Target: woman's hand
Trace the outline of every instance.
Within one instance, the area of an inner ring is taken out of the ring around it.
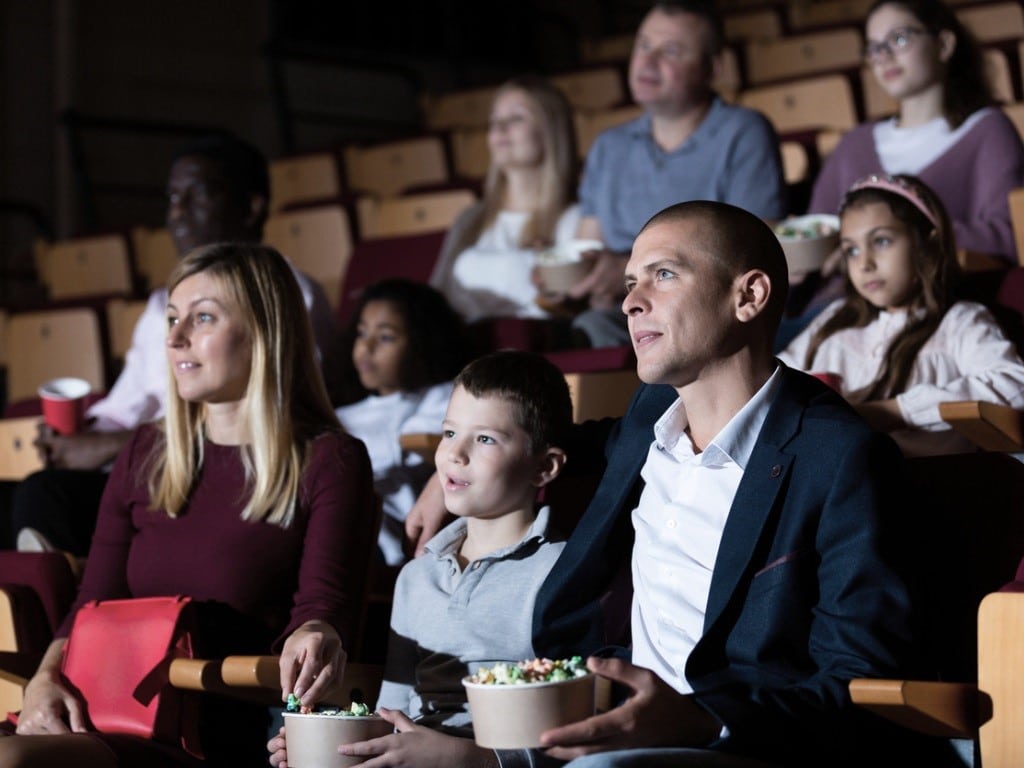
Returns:
[[[400,767],[417,768],[497,768],[498,764],[494,751],[479,747],[470,739],[447,735],[426,727],[417,725],[401,712],[382,708],[378,714],[396,727],[397,733],[362,742],[344,745],[339,748],[339,753],[350,756],[364,756],[370,758],[361,764],[368,768]]]
[[[286,639],[280,658],[280,676],[282,691],[282,701],[286,701],[289,693],[294,693],[304,706],[313,706],[343,674],[347,655],[342,647],[340,638],[335,628],[326,622],[314,620],[301,625]]]
[[[87,717],[83,703],[63,684],[59,672],[61,653],[65,640],[59,639],[51,643],[36,673],[29,681],[24,691],[23,704],[16,730],[17,734],[63,734],[71,732],[87,732]]]

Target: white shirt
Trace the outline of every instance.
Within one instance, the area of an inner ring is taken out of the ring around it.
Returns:
[[[402,546],[404,535],[403,523],[418,495],[434,470],[433,464],[425,461],[417,454],[407,453],[401,450],[399,435],[417,433],[439,433],[453,387],[452,382],[445,382],[418,391],[394,393],[386,396],[372,395],[356,403],[336,409],[336,414],[345,429],[366,444],[374,475],[374,485],[383,502],[384,517],[378,539],[379,545],[388,565],[398,565],[405,561]]]
[[[703,633],[707,602],[721,538],[732,503],[769,409],[782,380],[779,366],[770,378],[698,455],[685,431],[689,424],[682,400],[677,400],[654,425],[655,437],[640,475],[646,483],[637,508],[631,514],[636,533],[632,561],[634,593],[632,608],[632,663],[651,670],[680,693],[693,691],[685,676],[686,661]]]
[[[921,125],[909,128],[898,127],[896,117],[876,123],[873,131],[876,150],[883,169],[890,174],[918,174],[955,144],[973,128],[975,124],[991,112],[993,108],[983,108],[973,113],[955,130],[951,130],[945,117],[938,117]]]
[[[537,250],[519,247],[519,239],[528,218],[527,212],[501,211],[491,226],[482,232],[476,243],[459,253],[455,258],[451,275],[442,289],[455,309],[469,322],[486,317],[509,316],[544,318],[548,314],[535,303],[537,291],[530,278]],[[561,215],[555,229],[555,245],[574,239],[579,220],[579,208],[574,204]]]
[[[151,292],[144,310],[133,330],[131,347],[126,354],[124,368],[105,397],[91,406],[87,413],[88,417],[97,419],[89,429],[101,432],[129,430],[162,417],[165,409],[168,380],[166,341],[168,292],[166,288],[160,288]],[[309,315],[318,351],[337,354],[336,324],[328,302],[321,287],[292,266],[292,270],[299,284]]]
[[[948,311],[937,329],[921,348],[913,365],[905,390],[896,397],[903,419],[916,429],[896,431],[893,436],[907,455],[971,449],[940,417],[939,404],[946,401],[979,400],[1024,408],[1024,365],[1013,345],[1004,335],[991,314],[983,305],[972,302],[956,302]],[[841,307],[842,299],[826,307],[778,356],[786,364],[801,370],[838,373],[842,378],[841,393],[856,403],[858,391],[873,383],[879,374],[891,341],[908,323],[908,312],[883,312],[865,327],[845,329],[829,337],[820,345],[810,366],[804,366],[812,335]],[[934,433],[946,431],[945,435],[922,435],[921,430]]]

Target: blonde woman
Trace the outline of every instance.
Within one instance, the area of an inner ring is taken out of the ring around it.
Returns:
[[[492,106],[488,137],[490,163],[482,200],[464,211],[450,229],[430,282],[443,293],[455,309],[469,322],[489,317],[510,316],[545,318],[548,313],[536,304],[537,290],[530,277],[537,249],[574,239],[579,219],[578,207],[574,204],[577,166],[571,109],[562,93],[544,79],[532,77],[511,79],[498,89]]]
[[[310,704],[340,675],[355,625],[370,554],[375,541],[372,473],[364,445],[342,431],[331,408],[315,361],[311,331],[299,289],[288,263],[274,250],[257,245],[225,243],[196,249],[181,262],[169,281],[167,350],[171,393],[164,422],[140,427],[117,458],[105,491],[79,598],[26,689],[17,734],[47,734],[30,739],[0,737],[0,765],[56,765],[73,758],[79,766],[192,765],[197,761],[179,748],[134,737],[96,733],[88,726],[87,707],[59,677],[61,652],[77,608],[88,600],[186,594],[200,604],[202,654],[280,652],[283,696],[292,691]],[[266,709],[208,698],[200,727],[206,766],[235,765],[260,758],[269,720]],[[96,664],[118,664],[117,658],[98,658]]]

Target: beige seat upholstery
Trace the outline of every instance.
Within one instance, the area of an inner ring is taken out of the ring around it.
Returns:
[[[119,298],[109,299],[106,305],[106,311],[109,349],[112,360],[118,368],[122,367],[127,353],[131,346],[133,332],[138,321],[146,308],[147,300],[130,300]]]
[[[854,69],[861,65],[863,50],[863,40],[859,27],[851,27],[815,33],[788,36],[774,40],[749,40],[746,45],[746,80],[751,86],[789,78],[794,78]]]
[[[443,130],[461,128],[479,128],[486,127],[489,120],[491,107],[497,87],[482,87],[455,91],[447,93],[425,95],[422,99],[426,125],[430,130]]]
[[[269,217],[264,228],[264,243],[273,247],[291,261],[293,265],[321,285],[333,307],[337,306],[340,289],[353,250],[353,239],[348,213],[343,205],[334,204],[275,213]]]
[[[270,203],[272,211],[277,211],[294,204],[335,198],[341,195],[342,191],[338,168],[338,160],[335,154],[329,151],[277,158],[268,162],[271,196]]]
[[[956,9],[957,16],[967,29],[982,43],[1009,40],[1018,40],[1024,37],[1024,9],[1019,2],[1006,2],[986,3]]]
[[[46,287],[51,299],[64,299],[111,295],[131,295],[133,288],[132,277],[127,240],[120,235],[101,236],[70,239],[43,245],[36,254],[36,267],[41,280]]]
[[[407,140],[378,143],[366,146],[348,146],[343,149],[344,166],[348,188],[355,193],[368,193],[384,196],[395,195],[417,185],[446,183],[450,178],[447,152],[442,138],[433,134]]]
[[[360,238],[365,240],[378,238],[409,235],[448,229],[456,217],[478,198],[470,189],[454,189],[385,198],[363,197],[357,200],[356,205]]]
[[[11,314],[7,325],[6,342],[8,353],[8,401],[13,402],[36,397],[38,388],[44,382],[52,378],[72,376],[87,380],[95,393],[106,389],[104,353],[99,321],[95,312],[88,308],[69,308]]]
[[[848,130],[858,124],[851,84],[845,75],[834,74],[797,80],[782,84],[747,89],[739,95],[738,102],[742,105],[759,111],[766,115],[779,133],[826,129]]]
[[[591,111],[605,110],[622,104],[626,98],[626,90],[620,68],[612,66],[607,66],[555,75],[549,78],[552,84],[564,93],[574,110]]]
[[[136,270],[145,281],[148,289],[153,290],[159,287],[165,286],[171,273],[179,261],[179,255],[169,232],[166,228],[134,227],[131,234]]]

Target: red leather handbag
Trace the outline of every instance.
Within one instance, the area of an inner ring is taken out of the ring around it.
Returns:
[[[198,736],[198,694],[174,688],[169,683],[169,667],[174,658],[193,658],[193,636],[196,624],[191,598],[183,596],[94,601],[84,604],[77,613],[63,650],[62,673],[65,679],[83,697],[91,724],[100,732],[129,734],[178,745],[197,757],[202,757]]]

